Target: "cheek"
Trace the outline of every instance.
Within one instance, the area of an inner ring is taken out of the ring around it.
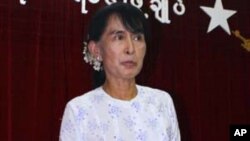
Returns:
[[[147,46],[144,46],[143,55],[144,57],[146,54],[147,48],[145,47]]]
[[[144,47],[140,48],[139,53],[140,60],[141,58],[143,60],[145,56],[146,52],[146,46],[142,46]]]
[[[118,51],[114,49],[108,48],[110,49],[105,49],[103,52],[103,60],[110,63],[114,63],[115,61],[119,60],[119,56],[120,56]]]

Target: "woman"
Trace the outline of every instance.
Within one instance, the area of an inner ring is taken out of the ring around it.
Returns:
[[[106,78],[103,85],[72,100],[66,106],[61,125],[60,138],[61,141],[180,141],[180,135],[174,106],[171,98],[169,94],[161,90],[155,89],[148,87],[137,85],[135,79],[142,67],[148,41],[149,40],[147,28],[147,22],[142,12],[138,9],[128,4],[121,3],[117,3],[106,7],[97,12],[90,25],[88,37],[88,43],[84,44],[89,48],[85,52],[85,60],[94,66],[94,70],[104,70]]]

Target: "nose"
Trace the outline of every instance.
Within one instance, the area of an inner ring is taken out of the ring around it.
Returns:
[[[125,54],[130,54],[128,55],[133,54],[134,54],[135,50],[135,48],[132,37],[129,37],[127,40],[127,44],[125,52],[127,53]]]

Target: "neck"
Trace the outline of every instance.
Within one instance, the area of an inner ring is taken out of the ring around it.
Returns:
[[[130,100],[134,98],[137,94],[136,84],[135,83],[135,79],[127,80],[114,80],[106,79],[103,85],[103,89],[112,97],[123,100]]]

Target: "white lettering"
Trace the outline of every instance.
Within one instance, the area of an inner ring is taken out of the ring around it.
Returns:
[[[88,10],[86,8],[86,0],[74,0],[77,2],[81,2],[81,13],[86,14],[88,13]],[[99,0],[89,0],[90,3],[95,4],[99,2]]]
[[[245,136],[243,135],[247,133],[247,130],[245,129],[241,129],[242,136]]]
[[[107,5],[111,5],[112,3],[116,3],[118,1],[114,0],[105,0],[105,2]]]
[[[234,136],[241,136],[239,129],[236,129],[235,134],[234,132]]]
[[[88,0],[91,2],[89,3],[95,4],[99,2],[99,0]]]
[[[19,0],[21,5],[26,5],[27,1],[25,0]]]
[[[143,0],[132,0],[130,1],[132,5],[138,8],[141,8],[143,5]],[[135,3],[135,1],[136,1],[136,2]],[[136,5],[136,3],[137,3],[137,4]]]
[[[247,133],[247,130],[245,129],[240,129],[242,130],[236,129],[235,134],[234,132],[234,136],[245,136],[243,135]]]
[[[81,0],[81,12],[84,14],[87,14],[88,12],[86,9],[86,0]],[[79,0],[79,1],[80,1],[80,0]]]
[[[169,18],[169,0],[151,0],[150,2],[152,5],[150,7],[155,13],[156,20],[157,18],[161,23],[165,23],[169,24],[171,22]]]
[[[169,0],[150,0],[150,8],[154,13],[155,18],[162,23],[165,23],[170,24],[171,20],[169,18]],[[173,9],[174,13],[178,15],[182,15],[185,13],[186,9],[184,3],[183,5],[183,0],[176,0],[177,2],[173,5]],[[81,1],[81,13],[83,14],[87,14],[88,12],[88,10],[86,8],[87,2],[92,3],[90,4],[95,4],[101,1],[99,0],[75,0],[73,1],[80,3]],[[143,0],[130,0],[130,4],[140,9],[142,8],[143,4]],[[110,5],[117,2],[117,0],[104,0],[107,5]],[[28,0],[19,0],[20,4],[22,5],[26,5],[27,1]],[[123,0],[123,3],[128,3],[129,0]],[[148,13],[144,13],[145,17],[148,18]]]
[[[175,13],[175,14],[179,15],[183,15],[185,12],[185,6],[182,1],[183,0],[177,0],[179,1],[175,3],[173,7],[173,9]],[[179,11],[178,9],[179,6]]]

